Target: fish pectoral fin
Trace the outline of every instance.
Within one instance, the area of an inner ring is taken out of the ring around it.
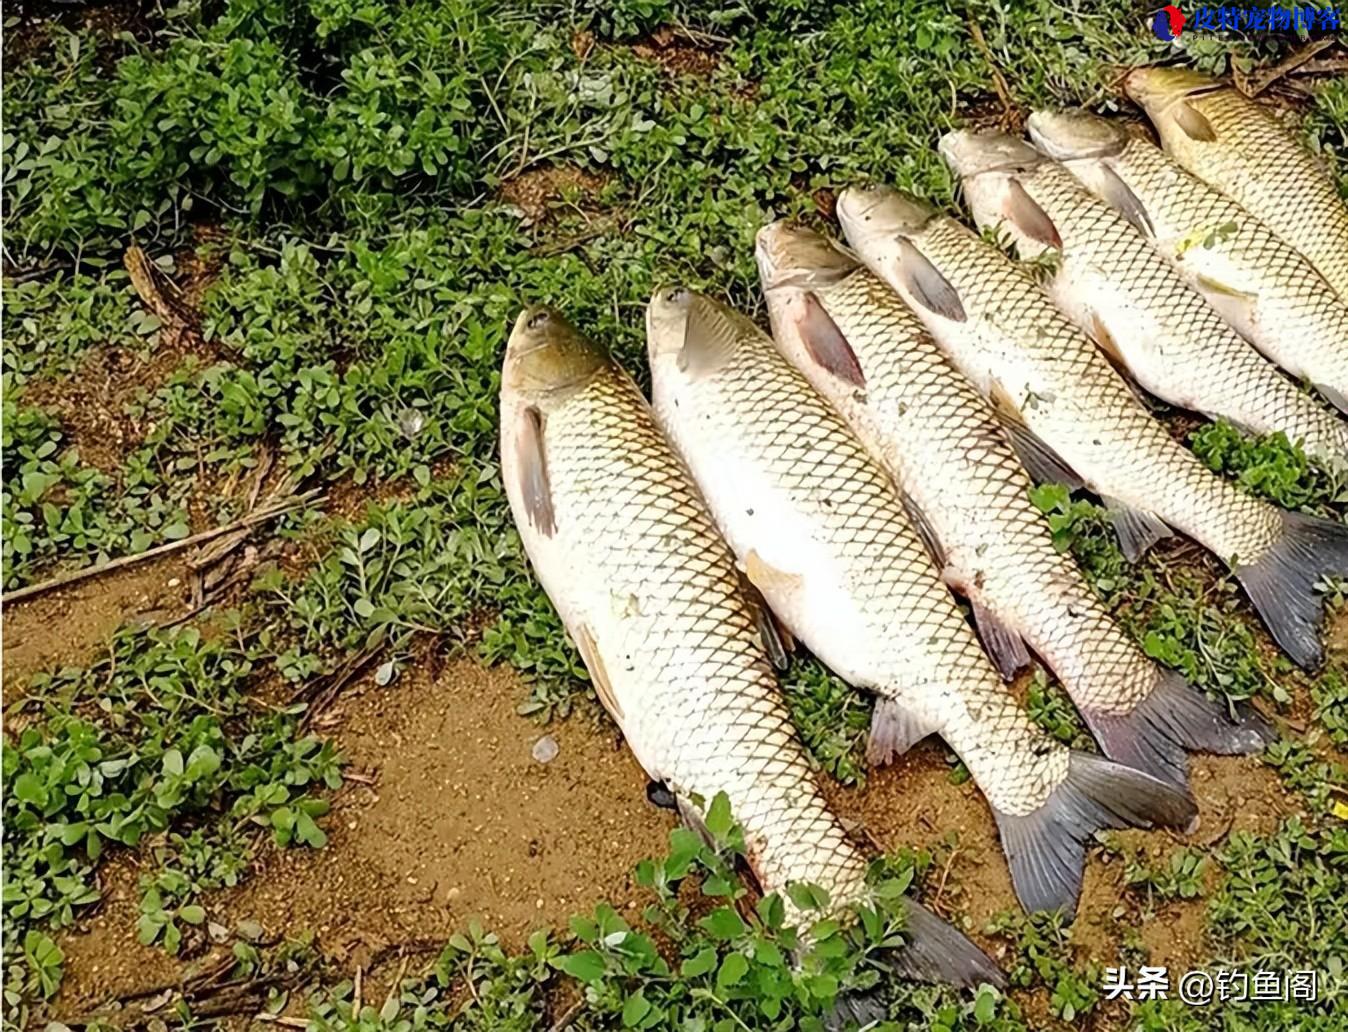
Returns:
[[[1154,226],[1142,202],[1122,178],[1109,165],[1100,165],[1100,187],[1104,200],[1121,214],[1140,232],[1149,237],[1155,237]]]
[[[1072,490],[1080,490],[1086,483],[1053,449],[1030,430],[1005,388],[1000,383],[993,383],[991,398],[994,413],[1002,426],[1012,447],[1027,472],[1037,483],[1060,483]]]
[[[954,287],[933,263],[906,237],[900,236],[898,240],[899,252],[899,273],[906,288],[921,305],[933,313],[952,321],[963,322],[968,319],[958,293]]]
[[[900,499],[911,524],[917,532],[934,563],[940,568],[946,564],[946,552],[934,528],[917,502],[907,492],[900,492]]]
[[[1173,535],[1168,526],[1155,515],[1130,507],[1116,499],[1105,496],[1103,500],[1110,516],[1111,523],[1119,540],[1121,549],[1126,559],[1131,562],[1137,561],[1157,542]]]
[[[688,309],[683,343],[677,359],[678,368],[695,380],[708,376],[724,366],[733,356],[746,329],[735,315],[713,300],[700,295],[695,295]]]
[[[1181,100],[1170,109],[1169,117],[1182,132],[1192,140],[1203,142],[1214,142],[1217,137],[1211,122],[1200,112],[1187,101]]]
[[[764,561],[756,550],[750,550],[745,559],[745,572],[751,584],[761,592],[766,599],[776,595],[790,594],[799,590],[804,580],[800,575],[781,570]]]
[[[858,359],[846,338],[813,292],[809,292],[804,297],[803,310],[797,319],[797,327],[807,352],[817,365],[839,378],[859,388],[865,388],[866,381]]]
[[[592,634],[586,625],[580,624],[574,636],[576,644],[599,699],[613,719],[621,726],[624,716],[623,710],[619,704],[603,659]]]
[[[1050,248],[1061,250],[1063,245],[1061,237],[1051,217],[1031,196],[1018,178],[1009,177],[1002,204],[1002,214],[1026,236]]]
[[[761,593],[741,570],[741,589],[746,602],[754,613],[755,621],[766,653],[774,668],[781,672],[788,669],[795,642],[788,629],[778,621]]]
[[[1031,657],[1021,636],[981,604],[970,599],[976,627],[984,648],[1005,681],[1011,682],[1019,671],[1030,664]]]
[[[934,723],[916,715],[892,698],[881,697],[876,699],[866,752],[868,762],[874,765],[883,765],[904,754],[915,744],[939,729]]]
[[[544,443],[544,417],[537,407],[529,405],[520,413],[515,442],[516,458],[521,495],[530,524],[546,537],[552,537],[556,530],[555,513],[553,506]]]

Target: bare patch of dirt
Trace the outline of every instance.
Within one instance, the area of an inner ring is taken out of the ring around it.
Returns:
[[[243,920],[256,920],[270,936],[313,930],[322,954],[340,966],[363,964],[403,942],[444,939],[476,917],[515,948],[536,928],[565,925],[567,918],[603,899],[634,912],[641,903],[630,873],[637,860],[663,850],[673,818],[645,802],[645,776],[628,750],[614,737],[577,718],[542,729],[514,712],[525,688],[515,674],[458,660],[443,667],[428,661],[382,689],[367,678],[336,703],[337,739],[354,773],[324,824],[331,840],[323,850],[269,851],[244,887],[206,903],[210,918],[231,927]],[[63,1009],[79,1009],[141,988],[158,977],[154,950],[135,943],[135,909],[110,903],[79,933],[63,941],[70,977]],[[559,755],[545,766],[531,758],[532,745],[546,732],[559,744]]]
[[[173,347],[158,347],[144,355],[127,348],[112,346],[92,349],[73,375],[54,380],[35,382],[25,387],[24,401],[53,413],[59,418],[68,444],[76,448],[82,461],[113,477],[119,473],[128,454],[143,442],[153,425],[127,414],[127,402],[141,391],[150,392],[168,380],[185,355]]]
[[[116,630],[131,622],[158,623],[173,619],[188,610],[187,570],[183,556],[170,555],[106,574],[3,607],[4,684],[7,704],[15,699],[22,683],[38,671],[85,663],[100,648],[107,645]]]
[[[542,221],[555,204],[568,199],[577,199],[583,202],[590,201],[602,190],[606,181],[604,177],[576,166],[548,164],[526,170],[505,180],[500,189],[501,199],[521,210],[530,224]]]
[[[657,63],[664,71],[672,75],[685,75],[699,77],[708,77],[720,64],[720,56],[716,51],[693,40],[686,34],[672,27],[661,27],[645,39],[633,44],[631,50],[640,58]]]

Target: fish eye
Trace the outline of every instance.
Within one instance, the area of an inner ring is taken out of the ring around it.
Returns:
[[[687,300],[689,293],[688,288],[681,286],[676,286],[666,290],[665,295],[665,300],[670,303],[679,304]]]
[[[526,325],[529,330],[539,330],[548,320],[551,314],[545,309],[541,309],[528,319]]]

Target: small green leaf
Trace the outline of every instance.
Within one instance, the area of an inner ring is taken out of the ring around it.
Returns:
[[[605,961],[600,954],[592,950],[584,950],[564,957],[560,962],[561,969],[571,976],[584,983],[591,984],[599,980],[604,976],[606,969]]]

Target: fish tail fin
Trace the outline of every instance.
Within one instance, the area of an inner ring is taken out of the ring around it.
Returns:
[[[905,898],[905,944],[883,955],[894,975],[906,980],[948,984],[963,988],[972,988],[984,983],[1000,988],[1006,985],[1005,974],[986,953],[959,930],[911,898]],[[825,1027],[831,1030],[869,1026],[887,1018],[883,985],[864,991],[843,993],[838,998]]]
[[[1110,828],[1167,826],[1187,828],[1196,822],[1197,806],[1187,792],[1146,773],[1089,753],[1072,751],[1067,775],[1038,809],[1026,815],[1012,815],[993,809],[1016,893],[1026,911],[1062,911],[1068,917],[1074,914],[1081,887],[1087,844],[1097,831]]]
[[[1318,626],[1323,612],[1323,598],[1314,591],[1315,584],[1326,574],[1348,575],[1348,525],[1284,510],[1282,531],[1274,545],[1255,563],[1235,567],[1235,574],[1276,643],[1297,665],[1307,670],[1317,669],[1324,660],[1324,650],[1319,638]]]
[[[1243,707],[1235,720],[1224,703],[1209,698],[1174,671],[1158,669],[1159,677],[1150,694],[1127,713],[1109,713],[1082,707],[1081,713],[1106,756],[1183,788],[1187,783],[1187,752],[1202,751],[1224,755],[1257,753],[1277,737],[1275,731],[1258,713]]]

